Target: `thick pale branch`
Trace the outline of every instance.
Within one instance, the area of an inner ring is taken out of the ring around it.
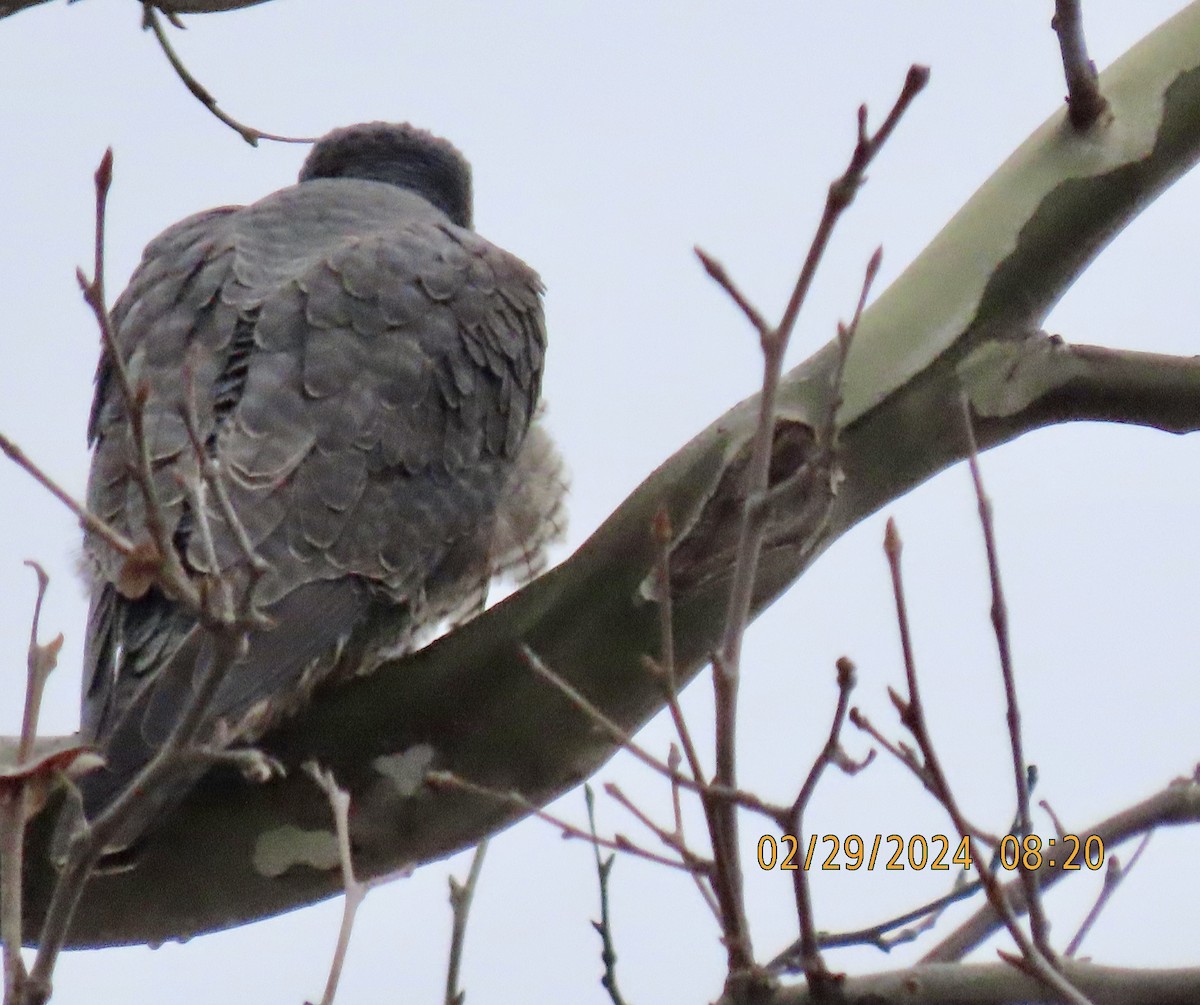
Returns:
[[[846,977],[840,987],[840,1000],[848,1005],[914,1005],[963,1005],[1018,1005],[1056,1002],[1060,1000],[1015,968],[1002,964],[968,965],[934,964],[880,974]],[[1134,970],[1064,961],[1063,972],[1095,1005],[1189,1005],[1200,998],[1200,969]],[[806,988],[796,986],[780,988],[755,1000],[765,1005],[816,1005],[817,1000]]]
[[[989,410],[980,389],[1006,385],[1005,362],[980,358],[984,344],[1037,347],[1044,316],[1106,242],[1195,161],[1200,151],[1200,5],[1193,5],[1140,44],[1100,79],[1121,130],[1096,128],[1082,141],[1059,111],[1018,150],[894,284],[866,310],[846,364],[838,433],[844,478],[830,511],[813,503],[801,478],[833,400],[838,347],[833,341],[781,381],[773,447],[774,476],[764,505],[767,528],[751,608],[761,612],[848,528],[966,455],[961,423],[954,421],[965,384],[983,449],[1054,421],[1092,417],[1193,429],[1185,365],[1131,354],[1118,359],[1096,350],[1069,350],[1083,369],[1047,364],[1049,375],[1015,406]],[[267,752],[291,768],[314,758],[332,771],[354,799],[355,866],[365,880],[450,854],[526,815],[527,809],[462,790],[421,788],[420,779],[432,768],[542,804],[584,780],[619,744],[525,666],[519,648],[526,644],[567,682],[628,733],[664,706],[662,682],[644,667],[643,657],[660,651],[661,627],[653,583],[662,548],[651,528],[660,509],[670,516],[674,671],[682,687],[719,643],[737,533],[734,503],[760,408],[754,397],[737,406],[665,462],[571,558],[496,607],[428,648],[319,696],[308,711],[263,741]],[[168,940],[249,921],[334,895],[342,889],[334,837],[321,793],[297,772],[267,785],[251,786],[229,769],[217,768],[147,842],[136,870],[92,878],[76,916],[70,940],[78,946]],[[44,858],[51,822],[45,812],[33,822],[27,846],[27,921],[35,930],[54,878]],[[1166,416],[1149,401],[1156,382],[1175,403]]]
[[[1034,338],[1013,342],[982,344],[959,368],[975,414],[1001,421],[1012,414],[1020,432],[1035,418],[1045,424],[1086,420],[1142,425],[1178,434],[1200,430],[1200,356],[1184,357],[1065,343],[1055,338]]]

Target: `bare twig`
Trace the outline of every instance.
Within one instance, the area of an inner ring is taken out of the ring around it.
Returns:
[[[642,847],[621,834],[616,834],[613,838],[595,837],[576,825],[565,820],[536,805],[518,791],[502,791],[472,782],[446,771],[430,771],[425,774],[425,782],[435,788],[453,789],[511,805],[550,824],[559,830],[564,838],[582,840],[615,851],[622,851],[652,862],[685,872],[696,870],[708,871],[712,864],[699,860],[690,864],[658,854]]]
[[[1081,0],[1055,0],[1055,13],[1050,24],[1058,37],[1068,92],[1067,101],[1069,118],[1073,127],[1080,132],[1087,131],[1110,106],[1099,90],[1097,69],[1088,56],[1083,28]]]
[[[675,662],[671,568],[670,559],[673,533],[669,515],[664,506],[656,514],[652,528],[658,548],[655,580],[659,609],[660,656],[658,663],[648,657],[643,658],[644,665],[660,682],[694,786],[693,791],[701,793],[711,788],[678,698]],[[675,777],[682,759],[678,748],[672,743],[668,756],[667,767],[674,775],[670,778],[675,837],[679,848],[687,848],[681,804],[681,780]],[[721,924],[721,914],[707,878],[699,873],[692,873],[699,894]]]
[[[856,682],[854,663],[842,656],[837,662],[838,701],[827,740],[814,762],[788,814],[778,821],[784,832],[794,834],[797,841],[802,841],[804,812],[825,769],[832,763],[846,765],[839,738],[848,712],[850,696]],[[807,870],[803,868],[793,870],[793,885],[800,931],[799,946],[799,962],[814,997],[819,1001],[832,992],[832,977],[820,953]],[[861,767],[873,758],[873,750]]]
[[[671,790],[674,826],[673,834],[678,843],[678,847],[685,850],[689,849],[687,842],[682,811],[680,785],[672,778]],[[714,897],[708,874],[693,871],[692,878],[699,893],[719,925],[721,921],[720,909]],[[668,766],[677,771],[681,759],[678,748],[672,743],[668,757]]]
[[[245,634],[235,628],[228,631],[213,632],[213,658],[198,680],[192,695],[168,738],[136,777],[90,825],[75,834],[45,914],[36,960],[27,985],[29,1005],[42,1005],[49,996],[51,975],[66,938],[71,920],[89,876],[110,842],[145,800],[145,794],[164,782],[177,770],[180,752],[193,742],[202,725],[209,705],[221,682],[239,657],[245,642]]]
[[[453,920],[444,1005],[462,1005],[465,1000],[465,991],[458,989],[462,956],[465,946],[466,927],[471,905],[488,846],[488,841],[484,840],[477,845],[473,855],[466,879],[461,885],[453,876],[449,876],[449,895]]]
[[[1044,799],[1039,801],[1038,805],[1049,817],[1055,829],[1056,834],[1061,837],[1067,833],[1067,832],[1056,812],[1048,801]]]
[[[0,938],[3,942],[4,991],[4,1005],[18,1005],[23,995],[28,975],[22,954],[23,934],[23,883],[26,789],[24,782],[19,781],[0,787],[0,866]]]
[[[133,544],[116,530],[90,512],[74,499],[46,473],[28,457],[22,449],[5,435],[0,432],[0,450],[30,475],[74,514],[82,526],[102,539],[117,552],[125,556],[131,555],[134,550]]]
[[[1152,837],[1152,831],[1145,834],[1132,855],[1127,865],[1123,867],[1116,856],[1111,857],[1108,862],[1101,893],[1066,948],[1064,955],[1072,959],[1077,953],[1082,943],[1116,890],[1124,879],[1137,863]]]
[[[143,0],[143,28],[153,31],[159,45],[179,78],[193,96],[197,98],[216,118],[239,134],[250,146],[257,146],[259,139],[285,143],[313,143],[315,138],[304,138],[290,137],[268,133],[246,125],[231,117],[220,108],[216,98],[192,75],[173,48],[156,13],[157,4],[151,0]]]
[[[693,875],[696,879],[702,896],[719,923],[721,919],[719,908],[704,882],[711,877],[712,861],[694,852],[686,843],[683,832],[681,822],[677,820],[675,831],[669,831],[658,824],[644,811],[630,800],[615,783],[606,783],[604,792],[624,808],[663,843],[678,855],[681,862],[693,869]]]
[[[698,782],[661,761],[634,740],[629,734],[550,667],[528,646],[522,645],[521,657],[537,675],[560,691],[571,703],[640,761],[681,787],[718,800],[728,801],[776,820],[781,808],[768,804],[750,791],[731,790],[721,786]]]
[[[319,1005],[332,1005],[337,990],[357,911],[369,889],[368,885],[359,881],[354,872],[349,832],[349,819],[350,797],[348,792],[337,783],[331,772],[311,760],[304,765],[306,771],[326,794],[335,823],[344,890],[344,906],[342,922],[326,985]]]
[[[699,785],[704,784],[706,777],[679,702],[675,663],[672,592],[670,556],[673,533],[668,512],[664,508],[657,511],[653,524],[653,531],[658,548],[658,558],[656,568],[656,587],[658,598],[660,642],[660,656],[657,664],[647,658],[645,664],[661,681],[669,710],[693,779]]]
[[[984,538],[992,597],[991,618],[997,644],[1006,700],[1006,717],[1017,797],[1017,830],[1022,837],[1032,834],[1032,822],[1030,812],[1030,777],[1024,753],[1020,715],[1011,652],[1011,642],[1006,605],[1000,571],[991,502],[984,488],[978,460],[978,449],[967,395],[963,393],[960,398],[963,421],[969,448],[967,459],[976,496],[980,521]],[[1049,926],[1038,890],[1035,871],[1027,867],[1025,855],[1018,854],[1019,875],[1025,887],[1032,939],[1046,960],[1053,960],[1055,955],[1049,941]]]
[[[1080,836],[1095,836],[1107,850],[1122,842],[1143,835],[1160,826],[1193,824],[1200,823],[1200,785],[1190,781],[1172,783],[1159,792],[1138,804],[1076,832]],[[1003,924],[989,904],[983,907],[922,958],[922,962],[952,962],[960,960],[989,938]],[[1066,856],[1060,856],[1054,867],[1050,867],[1048,857],[1044,858],[1039,874],[1039,888],[1044,889],[1075,873],[1065,867]],[[1014,912],[1021,913],[1025,908],[1023,887],[1018,879],[1006,885],[1006,899]]]
[[[976,836],[975,830],[969,827],[957,805],[929,735],[919,687],[900,562],[902,544],[894,519],[889,518],[886,525],[884,547],[889,563],[905,670],[908,696],[907,700],[894,690],[889,688],[889,695],[900,716],[901,722],[912,735],[917,744],[922,760],[918,760],[914,751],[902,748],[898,756],[905,764],[916,765],[920,779],[946,809],[957,824],[961,822],[964,826],[961,832],[964,836]],[[861,715],[851,718],[862,721]],[[878,734],[872,733],[876,738],[882,741]]]
[[[865,171],[896,126],[901,116],[928,80],[928,68],[912,66],[900,95],[880,129],[873,136],[866,132],[866,106],[859,107],[857,143],[845,173],[831,184],[823,213],[782,318],[776,328],[769,327],[721,267],[708,255],[699,253],[707,272],[725,289],[758,331],[763,357],[763,376],[759,415],[743,489],[745,497],[722,641],[712,663],[716,711],[716,786],[736,789],[736,711],[742,641],[753,601],[754,584],[766,527],[762,505],[769,487],[777,395],[786,351],[800,311],[838,219],[852,201],[865,176]],[[710,812],[706,811],[717,866],[716,889],[722,908],[730,974],[750,968],[754,962],[746,916],[738,848],[736,807],[731,803],[714,803]]]
[[[42,699],[47,678],[56,665],[63,642],[61,633],[47,644],[39,643],[40,617],[50,578],[37,562],[27,561],[37,576],[37,589],[27,654],[27,678],[21,731],[16,758],[16,772],[0,784],[0,889],[0,939],[3,943],[5,1005],[18,1005],[25,992],[25,984],[28,976],[22,955],[23,937],[23,884],[25,827],[31,805],[30,784],[38,784],[19,772],[30,759],[35,743]]]
[[[613,938],[609,908],[609,891],[608,882],[615,860],[615,853],[606,858],[602,857],[595,823],[594,794],[590,785],[585,784],[584,792],[590,831],[592,838],[598,877],[600,900],[600,920],[591,922],[602,941],[601,957],[604,968],[601,983],[614,1005],[627,1005],[618,987],[616,969],[617,955]]]
[[[908,688],[907,700],[889,688],[889,693],[903,724],[913,736],[923,758],[924,780],[951,818],[959,835],[970,840],[976,836],[958,805],[933,745],[920,696],[900,564],[902,545],[894,520],[889,518],[886,529],[884,547],[891,573]],[[1020,959],[1001,953],[1003,959],[1023,969],[1071,1005],[1089,1005],[1088,1000],[1066,980],[1036,944],[1027,937],[1006,897],[1004,886],[990,869],[980,869],[980,876],[989,902],[1022,954]]]
[[[861,764],[852,764],[842,751],[840,738],[849,708],[849,698],[855,684],[855,665],[845,656],[837,661],[838,702],[828,738],[787,814],[776,820],[783,830],[801,840],[803,832],[803,814],[826,767],[833,762],[849,772],[856,772],[874,760],[875,753],[872,749]],[[800,933],[799,959],[807,981],[816,998],[821,999],[833,991],[830,974],[820,954],[807,870],[799,868],[792,873]],[[850,325],[838,325],[839,360],[835,369],[833,394],[828,411],[827,425],[822,437],[822,448],[832,455],[836,450],[837,413],[840,407],[842,377],[846,360],[867,299],[881,262],[882,252],[880,247],[868,262],[858,300]]]
[[[213,591],[201,590],[184,568],[173,541],[155,483],[145,425],[146,387],[134,387],[116,343],[104,291],[104,243],[106,202],[112,174],[112,150],[107,150],[95,175],[96,200],[94,277],[89,283],[80,269],[76,276],[100,328],[104,356],[114,376],[128,416],[130,444],[137,461],[131,474],[144,502],[144,517],[155,554],[146,564],[153,583],[195,615],[211,639],[211,655],[194,680],[191,693],[168,737],[132,781],[92,820],[73,835],[43,919],[37,956],[25,986],[24,1005],[42,1005],[49,997],[53,971],[87,880],[105,851],[147,801],[147,795],[174,775],[204,727],[211,703],[225,677],[246,650],[249,629],[258,623],[252,611],[230,611],[220,604],[216,610],[207,602]],[[129,561],[139,556],[136,545]],[[206,519],[202,508],[196,519]]]
[[[847,325],[839,322],[837,329],[838,350],[835,367],[831,378],[833,393],[827,412],[826,426],[819,441],[828,452],[837,452],[837,419],[843,400],[843,383],[845,368],[851,346],[858,329],[868,296],[881,266],[883,250],[880,245],[871,256],[866,267],[858,301],[851,322]]]
[[[982,882],[978,879],[955,885],[951,892],[895,917],[861,929],[838,933],[826,932],[818,933],[816,940],[821,950],[859,945],[872,946],[886,952],[897,945],[913,941],[936,923],[946,907],[975,895],[982,889]],[[792,973],[803,969],[801,940],[797,939],[773,958],[767,965],[769,972]]]
[[[706,272],[726,293],[735,304],[745,315],[764,342],[772,337],[772,328],[761,313],[750,301],[737,285],[721,262],[713,257],[697,245],[693,250],[699,259]]]
[[[45,596],[49,583],[49,576],[37,561],[28,560],[24,563],[34,571],[37,578],[37,590],[27,655],[27,682],[21,733],[17,757],[18,765],[22,764],[30,758],[36,738],[44,688],[49,675],[55,667],[64,639],[61,633],[48,643],[43,644],[39,642],[40,619]]]
[[[136,454],[134,478],[142,496],[146,526],[154,549],[157,574],[166,592],[198,609],[203,607],[198,591],[184,569],[174,548],[160,500],[156,491],[148,438],[144,426],[146,395],[145,387],[135,388],[116,342],[105,294],[104,253],[107,197],[111,185],[113,158],[110,147],[103,156],[95,174],[96,199],[93,278],[89,283],[81,269],[75,273],[85,300],[94,314],[101,334],[103,355],[116,381],[129,421],[131,438]]]
[[[216,500],[220,514],[233,536],[246,567],[246,581],[239,608],[257,620],[253,597],[255,588],[269,569],[268,564],[257,552],[242,521],[233,507],[223,475],[220,461],[205,445],[200,429],[195,389],[195,369],[190,359],[185,364],[187,392],[182,417],[193,452],[199,466],[200,485],[190,487],[195,497],[194,510],[210,566],[211,576],[219,578],[220,569],[212,539],[211,527],[204,504],[205,489]],[[227,605],[233,602],[228,590],[224,590],[223,602]],[[232,609],[226,606],[227,618],[234,617]],[[221,581],[220,586],[229,585]]]

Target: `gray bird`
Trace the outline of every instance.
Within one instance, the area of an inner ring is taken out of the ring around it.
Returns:
[[[216,459],[238,520],[267,568],[254,592],[272,627],[252,631],[246,653],[228,674],[205,715],[200,740],[211,745],[248,745],[309,700],[317,684],[370,671],[382,658],[411,649],[438,624],[478,610],[490,579],[505,573],[522,580],[539,571],[547,544],[562,532],[564,479],[557,452],[535,419],[546,343],[539,277],[526,264],[473,232],[470,166],[452,145],[408,125],[372,123],[337,130],[316,143],[294,184],[249,206],[217,208],[185,219],[154,238],[112,312],[115,342],[135,384],[146,388],[145,421],[156,486],[176,550],[190,574],[219,574],[237,591],[247,583],[248,562],[231,525],[211,497],[195,513],[199,465],[183,416],[192,396],[205,449]],[[126,786],[168,736],[212,651],[212,640],[190,611],[153,587],[134,597],[122,576],[123,559],[91,534],[84,541],[93,584],[84,658],[82,737],[102,751],[107,766],[81,780],[84,813],[92,818]],[[109,360],[101,355],[88,433],[94,449],[87,499],[92,512],[135,541],[146,539],[144,501],[132,474],[134,459],[128,412]],[[125,846],[146,832],[198,779],[193,768],[148,798],[114,846]]]

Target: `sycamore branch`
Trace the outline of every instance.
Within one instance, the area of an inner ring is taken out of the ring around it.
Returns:
[[[254,920],[332,895],[341,889],[338,848],[322,794],[295,768],[312,759],[332,771],[355,802],[352,830],[357,874],[365,881],[469,847],[577,784],[620,747],[521,659],[524,645],[628,734],[664,706],[663,687],[642,658],[658,651],[661,627],[653,583],[662,545],[651,529],[660,510],[669,516],[675,681],[683,687],[718,645],[737,540],[736,504],[760,409],[757,396],[741,403],[669,458],[572,557],[503,603],[426,649],[325,693],[296,720],[264,739],[265,751],[293,770],[285,779],[256,787],[218,767],[147,844],[136,870],[92,877],[75,918],[70,944],[82,946],[175,939]],[[1060,109],[1005,163],[896,282],[865,311],[845,364],[837,431],[843,478],[831,508],[815,503],[802,476],[839,389],[836,339],[784,377],[779,386],[762,549],[751,600],[751,613],[760,612],[851,526],[967,454],[958,410],[965,389],[983,450],[1048,423],[1087,418],[1146,424],[1178,432],[1200,428],[1200,365],[1197,361],[1067,346],[1039,332],[1047,313],[1106,242],[1200,157],[1200,3],[1161,27],[1100,78],[1116,129],[1099,122],[1081,140]],[[27,925],[35,931],[54,879],[45,857],[52,816],[45,812],[32,823],[27,841]],[[451,773],[486,790],[519,791],[527,802],[500,801],[462,787],[423,787],[429,770]]]
[[[841,1000],[848,1003],[870,1003],[874,1005],[906,1005],[915,1001],[925,1005],[957,1005],[968,1001],[975,1005],[1027,1005],[1060,1001],[1032,978],[1005,963],[986,964],[929,964],[917,968],[870,975],[845,977],[840,986]],[[1064,960],[1063,973],[1096,1005],[1188,1005],[1200,997],[1200,969],[1133,970]],[[803,987],[780,987],[756,1000],[763,1005],[816,1005],[820,1000]]]

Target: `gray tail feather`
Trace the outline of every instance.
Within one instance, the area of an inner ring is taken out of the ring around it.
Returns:
[[[375,605],[363,581],[347,578],[310,583],[293,591],[266,611],[273,626],[251,633],[245,655],[229,668],[203,720],[196,743],[200,748],[252,743],[267,729],[304,705],[314,686],[333,674],[352,673],[358,667],[345,665],[363,657],[363,639],[347,646]],[[81,825],[80,813],[91,821],[122,794],[166,741],[192,695],[196,683],[214,658],[212,636],[197,625],[160,668],[151,673],[105,737],[98,738],[106,765],[80,779],[80,800],[63,811],[52,845],[52,859],[61,861],[72,833]],[[213,764],[200,752],[193,758],[181,760],[171,776],[144,793],[107,849],[118,852],[134,844],[181,802]],[[395,623],[383,634],[392,635],[399,629]]]

